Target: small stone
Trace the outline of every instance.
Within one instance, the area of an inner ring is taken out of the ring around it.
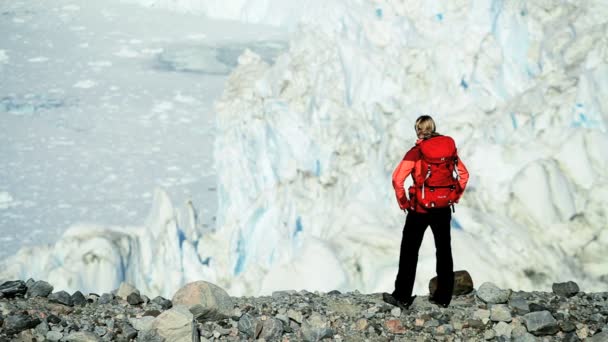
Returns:
[[[602,331],[595,334],[591,337],[586,339],[585,341],[588,342],[604,342],[608,341],[608,331]]]
[[[87,302],[86,298],[84,296],[80,291],[76,291],[71,297],[73,304],[73,305],[84,306]]]
[[[48,283],[49,282],[43,281],[36,281],[28,288],[27,293],[29,297],[48,297],[50,293],[51,294],[53,290],[53,286]]]
[[[59,324],[61,321],[61,319],[57,316],[53,314],[51,314],[47,317],[47,321],[52,324]]]
[[[15,281],[9,281],[5,282],[0,285],[0,292],[4,298],[13,298],[17,296],[22,296],[26,294],[27,288],[24,282],[20,280]]]
[[[493,329],[494,329],[496,336],[503,336],[508,339],[510,340],[513,327],[503,321],[500,321],[499,323],[495,325]]]
[[[5,318],[3,325],[3,330],[9,335],[14,335],[19,333],[22,331],[34,328],[41,323],[40,319],[36,318],[27,315],[21,314],[16,315],[12,315]]]
[[[101,340],[98,336],[91,332],[85,331],[80,331],[78,332],[74,332],[69,334],[65,339],[66,342],[94,342],[101,341]]]
[[[35,327],[36,332],[42,336],[46,336],[46,335],[50,330],[50,328],[47,322],[45,321],[40,321],[42,322]],[[0,326],[2,325],[1,323]]]
[[[329,292],[328,291],[328,295],[340,295],[341,293],[341,292],[337,290],[333,290]]]
[[[326,317],[315,312],[308,318],[303,320],[301,328],[302,334],[305,341],[319,341],[324,338],[333,336],[334,333],[330,326],[329,322]]]
[[[511,298],[509,301],[509,307],[511,307],[515,314],[520,315],[524,315],[530,312],[530,309],[527,301],[523,298],[519,297],[514,297],[516,298]]]
[[[583,339],[587,338],[589,335],[589,331],[588,326],[583,324],[579,329],[577,326],[576,336],[577,334],[578,338]]]
[[[560,330],[567,333],[570,332],[575,331],[576,329],[576,325],[570,321],[563,321],[559,323]]]
[[[97,303],[100,297],[99,295],[90,293],[86,298],[87,302],[91,304],[96,303]]]
[[[150,316],[145,316],[141,318],[130,318],[129,321],[133,328],[137,330],[138,331],[146,330],[150,330],[152,326],[152,322],[154,321],[154,317]]]
[[[132,327],[129,323],[123,323],[121,326],[121,331],[122,331],[121,335],[129,340],[135,338],[137,335],[137,330]]]
[[[55,342],[59,341],[63,338],[63,334],[61,332],[55,331],[49,331],[46,335],[46,339],[50,341]]]
[[[553,292],[558,295],[560,296],[567,297],[571,297],[577,294],[580,290],[578,284],[572,281],[567,281],[569,282],[559,283],[553,283],[552,288]]]
[[[506,322],[511,322],[512,318],[511,313],[507,305],[503,304],[496,304],[498,305],[493,305],[490,310],[491,314],[490,318],[492,321],[499,322],[499,321]]]
[[[496,335],[494,330],[493,330],[489,329],[491,330],[486,330],[484,333],[484,339],[486,340],[490,340],[494,339]]]
[[[287,316],[291,319],[298,323],[302,323],[303,319],[303,316],[301,312],[291,309],[290,308],[287,312]]]
[[[485,325],[480,319],[469,319],[466,324],[467,326],[472,328],[475,329],[480,330],[484,329]]]
[[[114,298],[114,295],[110,293],[105,293],[99,298],[98,303],[103,305],[104,304],[111,304]]]
[[[535,303],[530,303],[529,306],[530,312],[551,311],[550,310],[550,308],[541,304]]]
[[[489,310],[481,309],[477,309],[473,314],[473,318],[479,320],[485,324],[490,320],[490,312]]]
[[[502,290],[492,283],[486,282],[481,285],[477,291],[477,297],[486,303],[497,304],[503,304],[507,302],[511,293],[511,290]]]
[[[396,307],[391,310],[391,315],[394,317],[400,317],[401,315],[401,309],[398,307]]]
[[[105,335],[107,332],[107,328],[102,326],[96,326],[94,329],[95,334],[96,334],[101,337]]]
[[[389,331],[390,332],[394,334],[404,334],[406,331],[405,327],[402,325],[400,320],[396,319],[390,319],[385,322],[386,327]]]
[[[172,308],[173,304],[172,304],[171,300],[166,299],[160,296],[158,296],[151,300],[151,302],[160,306],[162,310],[167,310],[171,308]]]
[[[368,320],[364,318],[361,318],[357,320],[355,324],[355,329],[358,331],[364,331],[368,326],[369,325]]]
[[[143,314],[143,316],[147,316],[156,317],[162,313],[158,310],[151,309],[153,310],[146,310]]]
[[[416,318],[415,321],[414,325],[417,327],[423,327],[425,323],[425,320],[421,318]]]
[[[444,324],[439,326],[435,329],[436,334],[441,335],[450,335],[454,333],[454,328],[452,325],[448,324]]]
[[[123,282],[122,282],[119,287],[116,293],[116,296],[124,300],[128,300],[128,296],[133,293],[137,293],[138,296],[140,293],[133,285]]]
[[[540,311],[536,312],[532,312],[527,314],[523,317],[527,330],[531,333],[537,336],[544,335],[552,335],[556,333],[559,329],[557,322],[554,318],[549,311]]]
[[[131,305],[138,305],[143,303],[143,300],[139,294],[135,292],[133,292],[127,296],[127,302]]]

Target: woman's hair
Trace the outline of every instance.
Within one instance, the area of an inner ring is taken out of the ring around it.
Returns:
[[[434,121],[431,116],[425,115],[421,115],[416,121],[415,128],[418,138],[423,139],[427,139],[436,136],[441,135],[436,132],[436,126]]]

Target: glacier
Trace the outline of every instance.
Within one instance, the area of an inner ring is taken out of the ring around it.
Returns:
[[[490,0],[464,0],[439,2],[378,0],[330,2],[332,10],[306,2],[234,1],[222,8],[214,1],[134,1],[147,6],[196,12],[215,17],[284,26],[292,30],[289,48],[271,64],[251,50],[241,55],[216,106],[215,164],[218,175],[218,209],[216,230],[201,229],[193,203],[177,210],[162,189],[157,189],[148,220],[140,227],[72,226],[56,245],[24,249],[0,265],[0,278],[43,278],[68,290],[109,291],[125,279],[146,293],[169,296],[188,280],[204,279],[222,286],[232,295],[261,295],[280,289],[390,291],[396,275],[400,240],[405,217],[396,205],[389,175],[415,139],[413,124],[419,114],[433,114],[440,132],[453,136],[472,177],[466,192],[453,217],[452,242],[455,269],[467,269],[477,284],[490,280],[501,287],[526,290],[549,289],[553,281],[576,280],[584,291],[598,291],[608,285],[607,231],[608,165],[608,8],[600,1],[556,1],[530,2]],[[434,275],[435,259],[431,233],[426,233],[420,253],[415,293],[426,293],[427,280]],[[292,5],[310,8],[294,14]]]

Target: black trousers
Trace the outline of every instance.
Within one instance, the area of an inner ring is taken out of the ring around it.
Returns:
[[[395,290],[392,295],[397,299],[405,300],[411,297],[413,289],[416,272],[419,251],[426,228],[430,225],[434,238],[436,250],[436,270],[438,283],[437,290],[434,296],[435,300],[441,303],[449,304],[452,296],[454,285],[453,263],[451,249],[451,237],[450,232],[451,210],[448,206],[447,208],[430,209],[428,213],[418,213],[413,211],[409,211],[406,218],[400,250],[399,268],[395,283]]]

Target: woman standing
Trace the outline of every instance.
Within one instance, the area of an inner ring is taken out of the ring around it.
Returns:
[[[469,177],[466,167],[458,157],[453,139],[437,133],[434,120],[430,116],[422,115],[416,121],[415,128],[418,139],[415,145],[405,155],[403,159],[393,172],[392,181],[399,207],[407,213],[400,250],[399,268],[395,283],[395,289],[392,294],[384,293],[383,298],[386,302],[407,309],[417,296],[412,296],[419,251],[426,228],[430,226],[433,234],[436,250],[436,270],[438,282],[437,290],[430,299],[434,303],[446,308],[451,300],[454,284],[453,265],[451,249],[450,223],[452,210],[464,191]],[[409,189],[409,200],[404,187],[404,180],[412,174],[413,184]]]

